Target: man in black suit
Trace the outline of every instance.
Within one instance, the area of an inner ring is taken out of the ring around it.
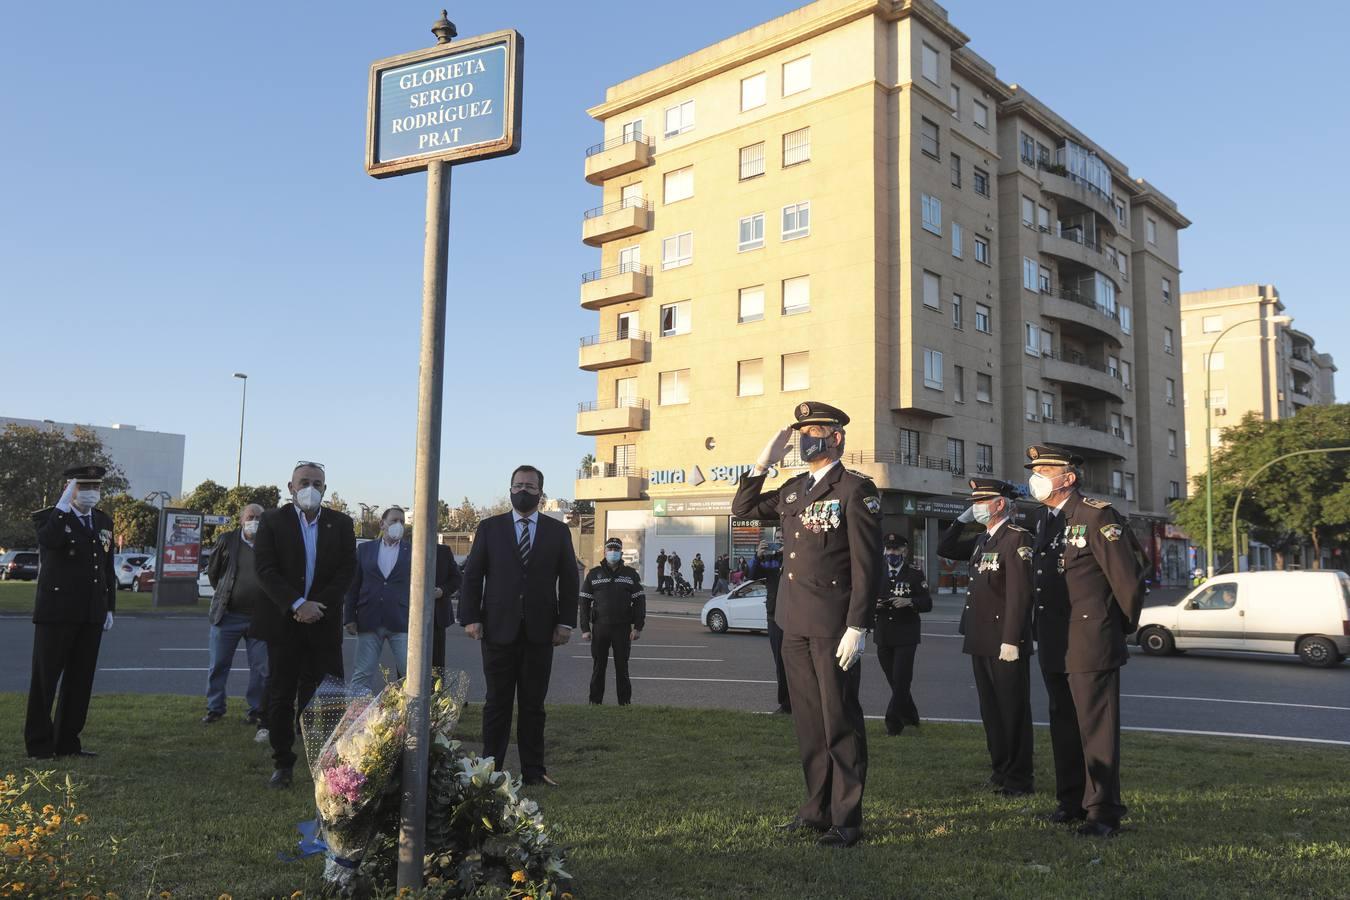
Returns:
[[[931,595],[923,572],[908,561],[908,539],[891,532],[885,539],[885,570],[882,596],[877,600],[874,633],[880,665],[891,690],[891,698],[885,716],[887,735],[894,736],[901,734],[906,724],[917,728],[921,722],[911,691],[915,655],[921,639],[920,613],[930,612],[932,608]]]
[[[436,560],[434,622],[432,653],[432,668],[445,668],[446,629],[454,620],[453,596],[460,588],[462,573],[450,547],[439,543],[436,548]]]
[[[256,572],[268,599],[254,607],[252,632],[267,641],[269,665],[267,716],[275,769],[268,786],[281,789],[290,786],[296,755],[293,748],[298,713],[304,710],[324,676],[343,677],[342,634],[343,601],[356,569],[354,524],[349,516],[320,506],[327,481],[322,465],[303,461],[296,465],[288,485],[293,504],[267,511],[260,521],[254,548]]]
[[[773,437],[761,453],[752,472],[741,478],[731,509],[735,517],[782,522],[784,563],[775,609],[775,620],[784,633],[782,651],[793,718],[808,794],[796,815],[781,827],[787,832],[820,831],[819,844],[841,848],[854,846],[861,837],[862,803],[868,760],[864,717],[859,699],[860,660],[881,584],[881,506],[876,487],[868,478],[846,470],[841,461],[849,416],[835,407],[820,402],[803,402],[795,410],[795,423]],[[762,490],[768,469],[782,461],[794,431],[798,432],[799,451],[810,471],[789,479],[777,490]]]
[[[483,714],[484,756],[492,756],[503,771],[515,703],[519,704],[518,744],[524,783],[557,786],[546,770],[544,756],[545,703],[551,671],[553,648],[567,643],[576,624],[580,577],[569,530],[562,522],[539,513],[543,484],[543,473],[531,466],[520,466],[512,473],[510,488],[512,511],[480,521],[464,570],[458,620],[471,638],[482,641],[482,658],[487,691]]]
[[[34,635],[31,678],[24,732],[28,757],[46,759],[58,756],[95,756],[81,746],[80,733],[85,725],[102,633],[113,626],[117,584],[112,560],[113,520],[96,507],[105,470],[102,466],[79,466],[62,473],[69,481],[56,505],[32,514],[39,547],[39,569],[33,619]]]

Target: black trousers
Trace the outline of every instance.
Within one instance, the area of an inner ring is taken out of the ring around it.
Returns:
[[[972,656],[972,664],[994,781],[1009,790],[1029,791],[1034,789],[1033,755],[1034,741],[1029,694],[1030,676],[1030,658],[1022,655],[1016,662],[1003,662],[996,657]]]
[[[446,635],[446,629],[443,627],[437,627],[433,626],[432,655],[432,667],[443,669],[445,665]]]
[[[80,736],[86,721],[103,629],[101,624],[35,624],[30,687],[24,731],[26,749],[29,756],[42,756],[72,754],[82,750]]]
[[[288,622],[286,637],[268,641],[269,665],[266,718],[275,767],[282,770],[293,767],[297,758],[294,748],[294,739],[299,726],[299,715],[307,706],[325,676],[344,678],[341,631],[334,628]]]
[[[697,570],[692,574],[693,582],[693,586],[695,590],[702,590],[703,584],[703,570]]]
[[[777,685],[777,700],[779,707],[791,711],[791,704],[782,654],[782,647],[784,632],[769,615],[767,624],[771,650],[774,661]]]
[[[611,649],[614,655],[617,698],[620,706],[631,703],[632,689],[629,673],[629,660],[631,652],[631,624],[603,624],[593,626],[591,633],[591,651],[593,666],[589,692],[589,702],[598,704],[603,701],[608,660]]]
[[[510,737],[514,707],[519,706],[517,737],[522,776],[530,778],[545,774],[544,754],[545,700],[548,690],[554,648],[551,643],[537,644],[526,641],[523,622],[515,641],[508,643],[481,642],[486,694],[482,720],[484,755],[494,757],[498,770],[505,771],[505,760]]]
[[[839,638],[808,637],[785,632],[781,649],[792,703],[792,713],[806,785],[806,797],[798,812],[803,819],[819,825],[860,828],[862,821],[862,803],[868,763],[865,723],[859,696],[861,665],[857,662],[846,672],[841,670],[834,656]]]
[[[1121,801],[1120,782],[1120,768],[1119,667],[1100,671],[1068,674],[1067,678],[1077,719],[1082,752],[1084,785],[1082,808],[1086,811],[1088,820],[1118,825],[1127,810]]]
[[[1082,813],[1086,771],[1077,716],[1067,673],[1042,671],[1048,697],[1048,712],[1056,782],[1056,796],[1059,807],[1075,815]]]
[[[891,690],[891,696],[885,715],[885,721],[889,732],[900,732],[905,725],[919,725],[919,714],[911,693],[911,688],[917,644],[897,645],[877,645],[877,654],[880,665]]]

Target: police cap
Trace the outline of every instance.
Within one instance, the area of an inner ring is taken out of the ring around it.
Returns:
[[[104,478],[107,471],[105,467],[97,465],[84,465],[67,468],[62,474],[64,478],[73,479],[79,482],[101,482]]]
[[[828,425],[842,427],[847,425],[850,420],[847,414],[836,407],[816,401],[804,401],[795,408],[795,422],[792,427],[798,430],[811,425]]]
[[[605,549],[622,549],[623,543],[621,539],[617,537],[611,537],[606,540],[604,545]]]
[[[1026,452],[1029,461],[1024,467],[1028,469],[1041,465],[1052,466],[1078,466],[1083,464],[1083,457],[1064,448],[1048,444],[1038,444],[1029,446]]]
[[[971,497],[977,500],[1005,497],[1011,499],[1017,499],[1017,490],[1012,484],[995,478],[971,478],[968,482],[971,492]]]
[[[887,533],[884,539],[884,546],[887,548],[894,548],[908,546],[909,542],[905,537],[896,533]]]

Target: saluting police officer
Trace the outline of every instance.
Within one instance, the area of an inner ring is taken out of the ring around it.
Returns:
[[[622,562],[622,540],[612,536],[605,543],[604,561],[587,573],[579,592],[580,608],[579,619],[583,639],[591,642],[593,669],[589,692],[590,703],[598,706],[603,700],[607,665],[611,647],[614,655],[618,704],[622,706],[631,704],[632,689],[628,666],[632,641],[638,640],[645,623],[645,596],[639,573]]]
[[[876,602],[874,634],[879,662],[891,690],[891,698],[886,709],[885,722],[888,736],[899,736],[906,725],[916,727],[920,725],[919,715],[911,691],[915,655],[920,641],[920,614],[932,611],[932,600],[924,573],[908,559],[908,540],[899,534],[888,533],[884,542],[884,561],[885,567],[882,594]]]
[[[1079,489],[1082,459],[1061,447],[1035,444],[1027,449],[1030,494],[1046,507],[1038,517],[1034,552],[1035,622],[1042,672],[1047,686],[1058,805],[1048,818],[1060,824],[1086,819],[1078,830],[1079,835],[1108,837],[1117,833],[1126,808],[1121,801],[1119,773],[1120,734],[1119,711],[1119,668],[1129,660],[1124,636],[1136,629],[1143,602],[1143,575],[1125,519],[1108,502],[1082,496]]]
[[[782,655],[808,795],[795,816],[780,828],[792,833],[806,829],[822,832],[818,844],[850,848],[861,838],[862,804],[868,761],[864,717],[859,699],[860,659],[881,583],[881,506],[875,485],[866,477],[846,470],[841,463],[848,417],[842,410],[820,402],[803,402],[795,409],[795,423],[775,435],[763,449],[751,474],[740,479],[732,514],[741,518],[782,521],[784,561],[774,618],[783,631]],[[798,431],[799,451],[809,471],[791,478],[776,490],[762,490],[767,471],[784,458],[794,431]]]
[[[942,534],[937,552],[947,560],[969,559],[970,578],[959,630],[964,636],[963,652],[970,655],[992,769],[989,785],[1004,796],[1022,796],[1034,792],[1033,752],[1034,740],[1030,705],[1031,605],[1031,533],[1011,522],[1017,490],[1010,484],[994,478],[973,478],[968,481],[974,503]],[[962,533],[971,521],[983,527],[982,533]]]
[[[31,679],[24,733],[28,757],[45,759],[60,756],[96,756],[81,746],[80,733],[85,725],[102,633],[113,626],[117,584],[113,563],[113,520],[96,507],[106,469],[99,465],[72,467],[62,473],[69,481],[56,505],[33,513],[40,563],[33,621],[35,625]]]

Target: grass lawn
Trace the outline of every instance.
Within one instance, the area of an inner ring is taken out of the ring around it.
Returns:
[[[152,592],[136,593],[124,590],[117,593],[117,614],[136,612],[151,612],[164,615],[203,615],[210,601],[201,597],[194,606],[177,606],[156,608],[152,606]],[[2,581],[0,585],[0,613],[32,615],[36,588],[36,581]]]
[[[851,851],[824,850],[772,828],[794,812],[802,787],[789,720],[743,713],[662,708],[560,706],[549,710],[550,771],[563,785],[535,793],[560,839],[573,849],[569,863],[580,897],[632,898],[847,897],[1245,897],[1346,896],[1350,889],[1350,781],[1345,750],[1269,742],[1128,733],[1122,736],[1128,829],[1110,842],[1088,841],[1033,817],[1053,806],[1048,734],[1038,729],[1037,776],[1045,791],[1030,802],[993,797],[977,787],[986,775],[982,732],[975,726],[931,724],[893,740],[873,729],[863,844]],[[86,785],[80,806],[92,817],[87,836],[120,835],[126,844],[107,875],[123,896],[215,897],[228,890],[236,898],[317,894],[319,860],[279,863],[276,853],[294,848],[294,823],[313,815],[311,784],[299,768],[295,788],[277,795],[263,788],[271,767],[266,748],[252,743],[252,730],[229,718],[211,728],[197,724],[200,698],[116,695],[95,697],[85,740],[99,758],[58,762]],[[0,772],[24,770],[20,732],[23,697],[0,694]],[[470,707],[458,732],[467,741],[479,736],[479,708]]]

